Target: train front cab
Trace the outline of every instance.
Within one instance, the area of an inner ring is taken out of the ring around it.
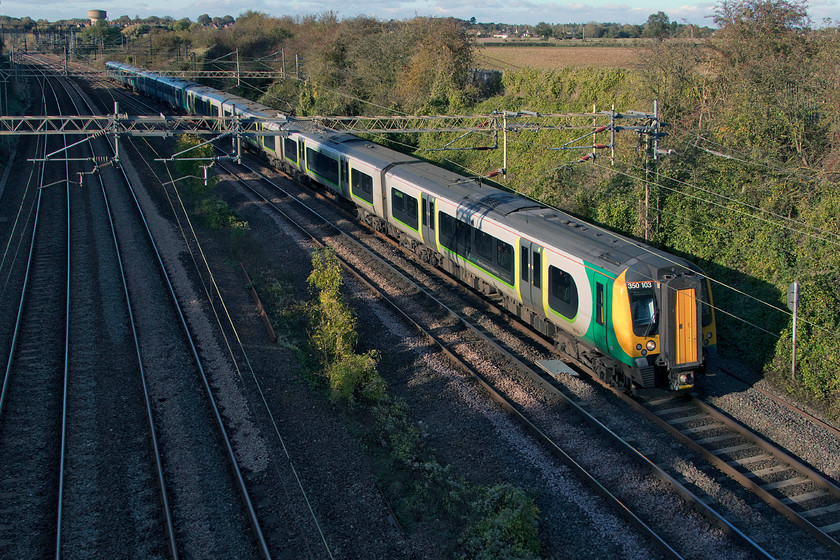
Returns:
[[[623,272],[615,281],[613,291],[613,317],[617,341],[630,360],[626,373],[633,379],[634,386],[641,389],[666,388],[673,391],[683,391],[693,389],[704,373],[708,355],[714,352],[716,343],[715,324],[708,279],[689,269],[652,271],[640,273],[631,267]]]

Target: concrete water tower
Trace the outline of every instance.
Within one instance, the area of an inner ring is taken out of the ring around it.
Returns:
[[[88,10],[88,16],[92,25],[95,25],[97,21],[102,20],[107,20],[107,15],[106,11],[102,10]]]

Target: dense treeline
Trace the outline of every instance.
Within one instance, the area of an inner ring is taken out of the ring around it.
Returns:
[[[661,39],[682,37],[680,38],[699,39],[711,36],[714,30],[707,26],[699,26],[691,24],[680,24],[671,20],[665,12],[660,11],[650,15],[644,24],[629,24],[589,22],[585,23],[552,24],[541,22],[532,27],[528,26],[522,31],[515,25],[514,32],[518,34],[525,33],[547,39],[552,38],[560,40],[571,39],[614,39],[637,38],[654,38]],[[485,34],[496,35],[510,29],[510,26],[491,24],[476,24],[479,28],[483,29]]]
[[[536,25],[483,22],[477,22],[475,18],[462,23],[470,32],[480,37],[504,36],[509,37],[537,37],[563,39],[592,39],[607,38],[612,39],[653,37],[657,38],[674,37],[701,38],[710,36],[714,30],[710,27],[678,23],[670,20],[668,15],[661,11],[650,15],[644,24],[623,24],[612,22],[595,22],[554,24],[541,22]],[[201,14],[194,23],[189,18],[175,19],[169,16],[160,17],[154,16],[143,18],[123,15],[110,21],[121,30],[128,27],[163,28],[175,31],[184,31],[201,27],[223,28],[231,25],[238,19],[228,15],[221,17],[211,17],[207,14]],[[9,30],[45,33],[87,25],[88,20],[81,18],[51,22],[43,19],[36,21],[29,17],[15,18],[0,15],[0,25]]]
[[[840,390],[840,193],[838,189],[840,117],[840,33],[835,25],[811,26],[803,0],[721,0],[715,11],[716,31],[700,44],[668,39],[689,30],[672,24],[663,13],[652,15],[641,31],[662,41],[651,41],[637,70],[569,69],[547,72],[525,69],[505,72],[500,80],[475,80],[476,24],[454,19],[421,18],[387,22],[365,17],[340,20],[332,13],[295,18],[276,18],[250,11],[227,23],[202,17],[196,22],[133,22],[121,30],[121,45],[108,56],[152,67],[234,69],[235,53],[244,68],[284,68],[287,79],[270,82],[218,80],[214,84],[294,114],[488,113],[494,110],[560,112],[616,109],[650,111],[657,99],[668,135],[658,146],[668,154],[653,160],[650,138],[630,132],[618,134],[615,163],[603,156],[584,164],[575,164],[581,152],[549,150],[569,140],[560,133],[525,132],[509,135],[506,185],[603,225],[672,250],[698,262],[713,279],[723,353],[742,356],[795,391],[836,403]],[[418,154],[481,176],[502,166],[500,150],[433,152],[455,136],[401,134],[387,140]],[[802,286],[797,378],[791,382],[791,316],[786,307],[787,286],[796,279]],[[472,135],[455,146],[489,146],[494,139]]]

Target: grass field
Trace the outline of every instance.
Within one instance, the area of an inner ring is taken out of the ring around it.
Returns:
[[[576,67],[631,68],[640,62],[639,47],[587,46],[553,47],[532,47],[520,46],[514,47],[480,46],[477,51],[476,60],[480,68],[495,70],[508,70],[529,67],[541,69],[558,69],[571,66]]]

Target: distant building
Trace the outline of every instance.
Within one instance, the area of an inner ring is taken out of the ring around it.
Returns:
[[[97,21],[102,20],[107,20],[107,15],[106,11],[102,10],[88,10],[88,16],[92,25],[95,25]]]

